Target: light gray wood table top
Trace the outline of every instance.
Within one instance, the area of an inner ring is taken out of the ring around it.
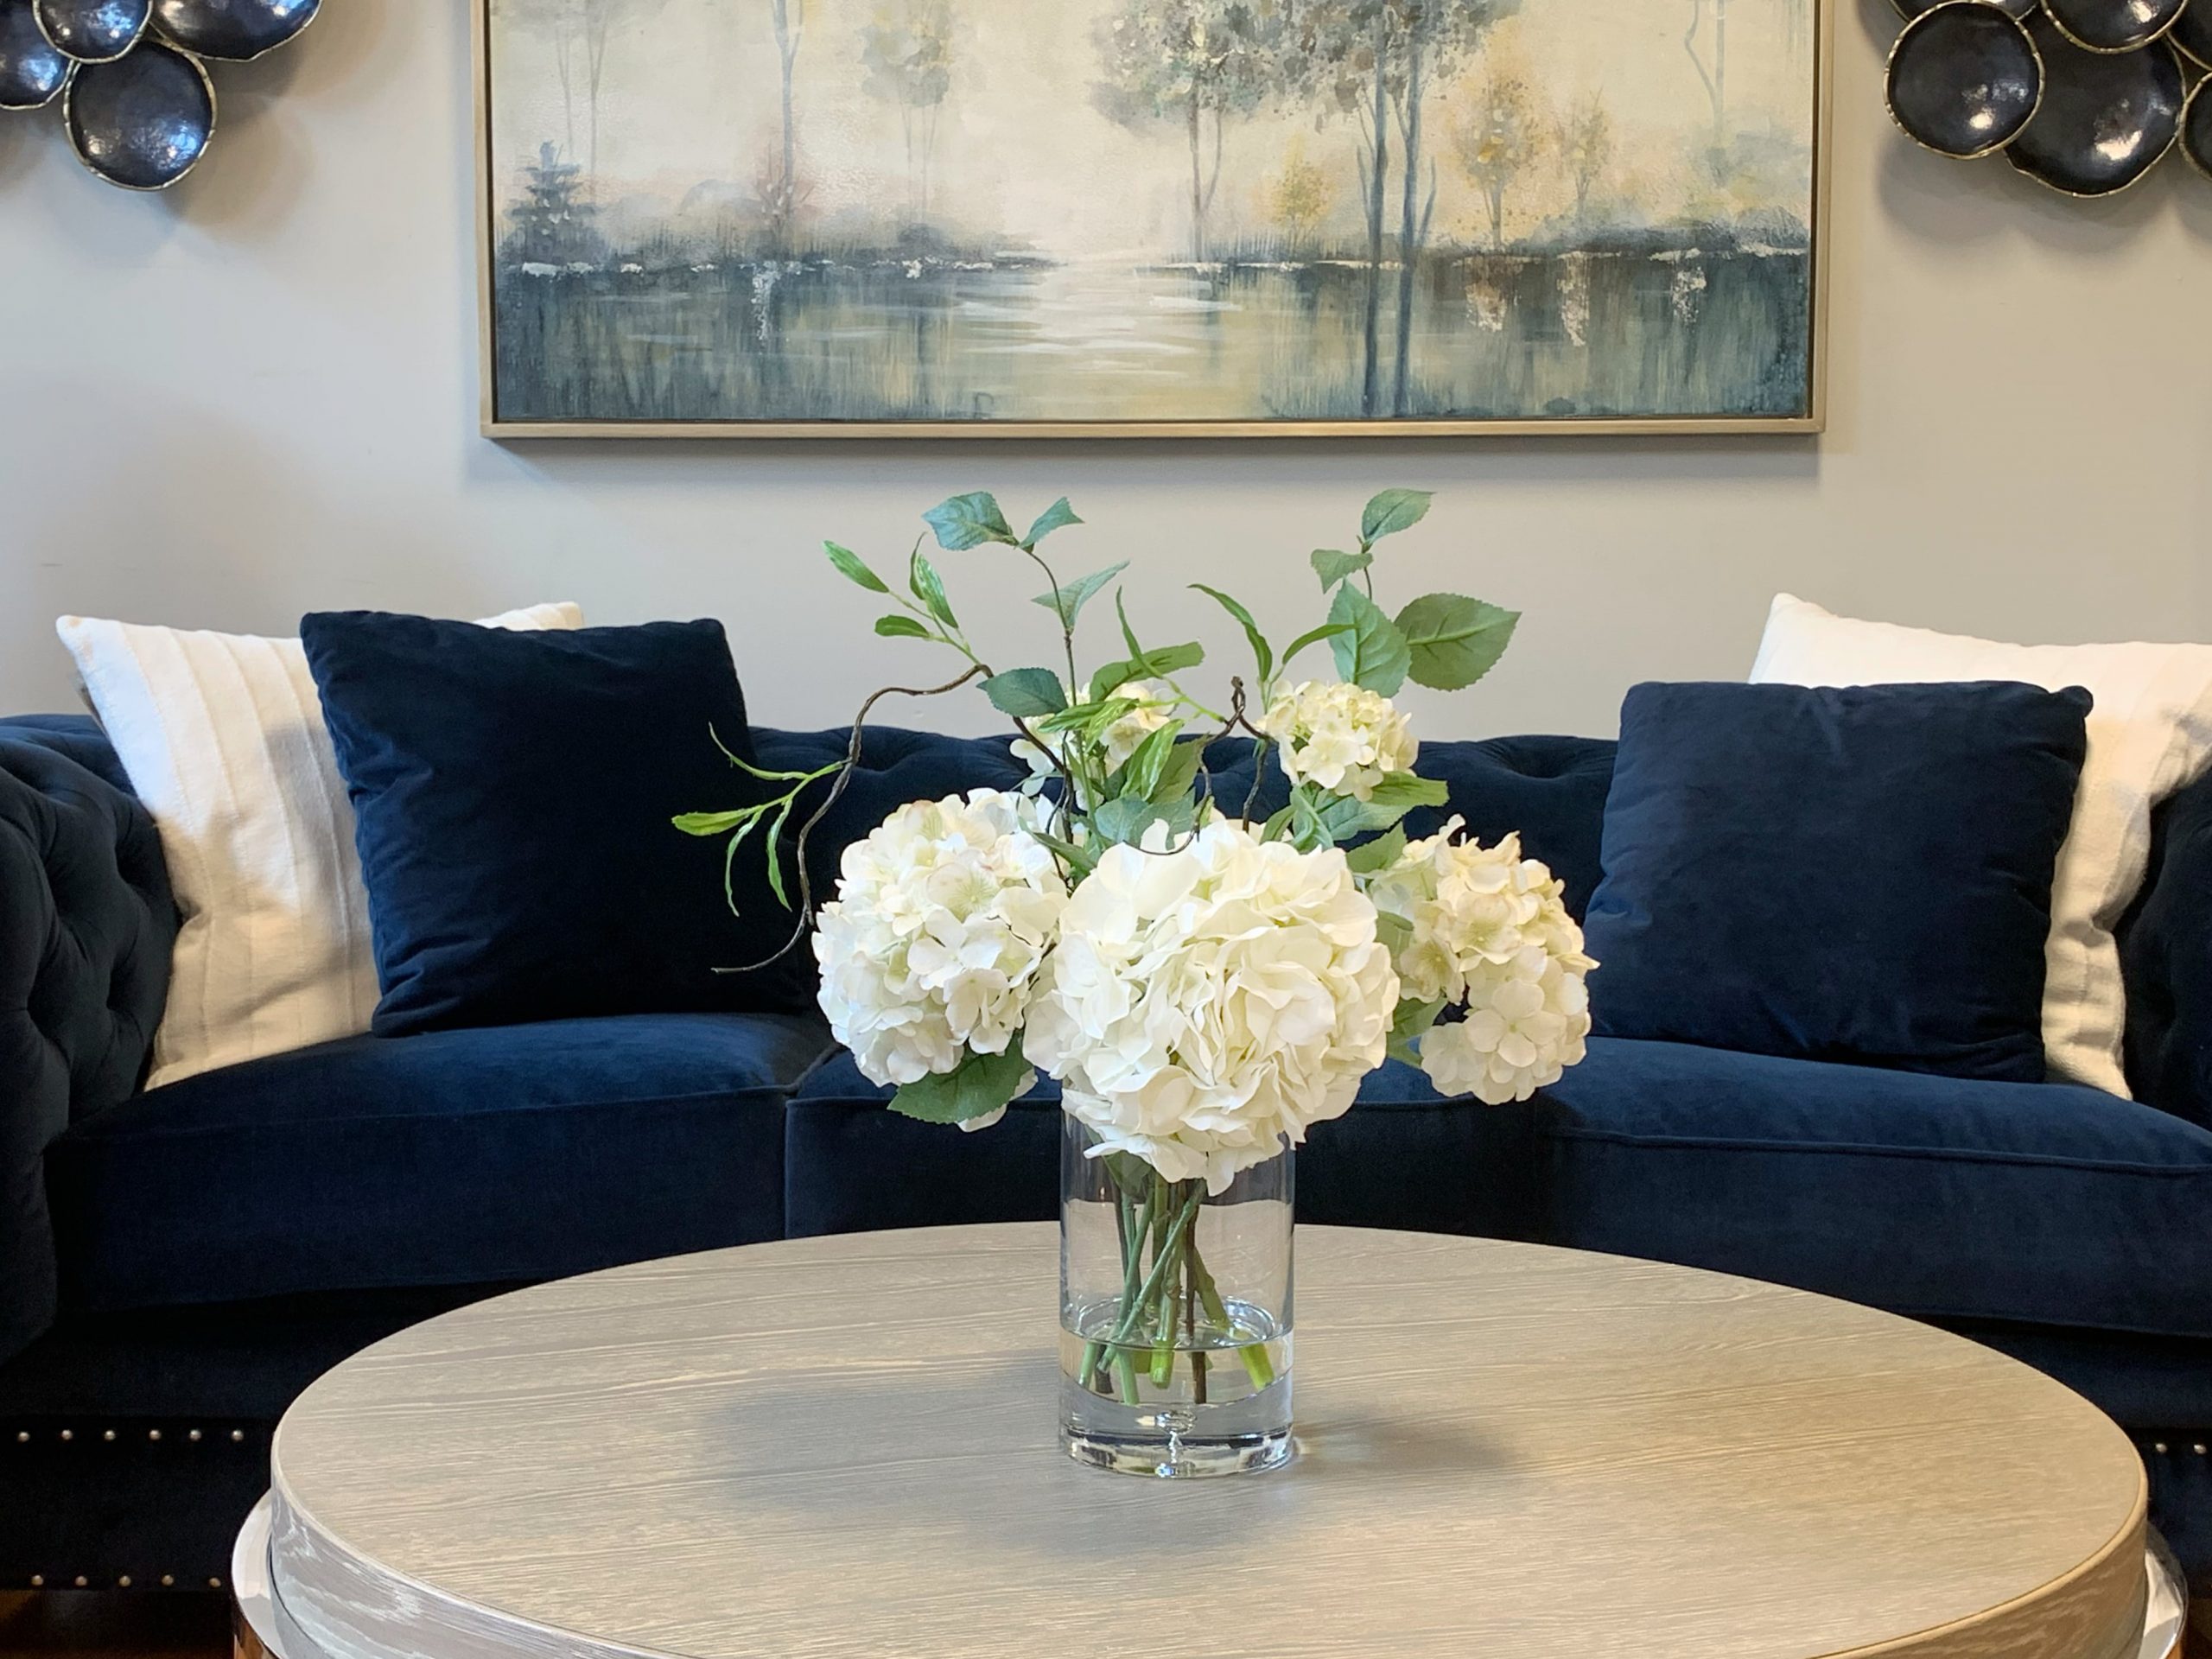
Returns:
[[[2116,1427],[2055,1382],[1960,1338],[1850,1305],[1725,1275],[1532,1246],[1399,1233],[1300,1229],[1296,1371],[1300,1459],[1285,1471],[1211,1482],[1155,1483],[1077,1467],[1057,1443],[1056,1235],[1041,1224],[874,1234],[757,1246],[620,1269],[525,1290],[439,1318],[371,1348],[317,1382],[283,1419],[272,1455],[271,1587],[286,1616],[332,1659],[601,1659],[647,1653],[696,1659],[1390,1659],[1450,1655],[1497,1659],[1802,1659],[1847,1654],[2107,1659],[2133,1652],[2142,1628],[2145,1482],[2139,1459]]]

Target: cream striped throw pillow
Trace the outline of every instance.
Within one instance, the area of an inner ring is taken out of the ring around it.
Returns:
[[[365,1032],[378,996],[367,902],[354,846],[353,814],[300,640],[177,630],[65,615],[56,624],[94,710],[157,827],[181,918],[164,1016],[156,1034],[149,1089],[248,1060]],[[576,629],[583,620],[577,606],[551,603],[486,619],[483,626],[522,631]]]

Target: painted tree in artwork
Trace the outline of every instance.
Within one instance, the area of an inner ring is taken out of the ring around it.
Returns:
[[[1392,99],[1401,140],[1401,214],[1398,240],[1399,270],[1394,414],[1408,414],[1411,397],[1410,355],[1418,263],[1427,246],[1437,196],[1434,163],[1423,180],[1426,101],[1433,86],[1446,79],[1501,18],[1518,9],[1518,0],[1400,0],[1397,21],[1399,64]]]
[[[1456,135],[1461,165],[1480,189],[1488,212],[1492,249],[1503,247],[1504,205],[1507,193],[1538,158],[1542,129],[1528,82],[1513,71],[1493,69],[1480,86]]]
[[[1497,22],[1518,11],[1520,0],[1313,0],[1283,31],[1290,49],[1279,54],[1281,79],[1326,108],[1351,118],[1358,127],[1360,183],[1366,218],[1368,274],[1363,318],[1364,366],[1360,401],[1362,416],[1408,412],[1412,398],[1410,346],[1419,261],[1427,244],[1436,198],[1437,174],[1427,151],[1427,112],[1431,92],[1448,79]],[[1397,170],[1395,377],[1386,409],[1382,330],[1394,162]]]
[[[1307,159],[1302,137],[1293,139],[1285,154],[1282,168],[1269,184],[1266,199],[1271,218],[1281,230],[1287,249],[1295,254],[1307,251],[1334,204],[1334,192],[1326,174]]]
[[[914,223],[925,221],[929,213],[931,165],[938,116],[950,87],[953,29],[950,0],[882,0],[861,33],[861,58],[867,71],[865,87],[870,95],[893,106],[899,111],[904,141],[908,217]]]
[[[799,171],[795,92],[796,62],[805,29],[808,0],[766,0],[780,73],[780,145],[778,153],[760,173],[756,187],[772,246],[787,251],[792,245],[798,213],[805,194]]]
[[[508,212],[512,230],[503,251],[510,264],[557,268],[579,264],[596,264],[605,254],[604,243],[593,225],[595,209],[577,198],[582,169],[576,163],[562,161],[557,147],[550,142],[542,144],[536,164],[524,167],[524,195]]]
[[[1709,159],[1717,177],[1725,168],[1725,160],[1729,146],[1727,106],[1728,0],[1709,0],[1713,16],[1712,40],[1708,48],[1700,41],[1708,0],[1691,0],[1689,24],[1682,45],[1706,92],[1711,107],[1712,135]]]
[[[602,90],[612,41],[625,22],[638,22],[658,9],[664,0],[500,0],[500,17],[520,22],[544,36],[550,48],[563,105],[566,153],[582,157],[587,176],[596,179],[600,163],[600,115]],[[581,102],[585,122],[580,141],[576,110]]]
[[[1289,10],[1280,0],[1128,0],[1101,23],[1099,42],[1104,73],[1095,100],[1109,119],[1133,129],[1170,121],[1183,130],[1188,145],[1192,257],[1204,260],[1209,251],[1208,222],[1221,177],[1225,127],[1230,118],[1255,109],[1270,91],[1274,67],[1273,40]]]
[[[1612,118],[1603,93],[1592,91],[1581,98],[1559,122],[1555,136],[1559,158],[1574,192],[1574,216],[1578,224],[1586,221],[1591,194],[1611,162],[1614,147]]]

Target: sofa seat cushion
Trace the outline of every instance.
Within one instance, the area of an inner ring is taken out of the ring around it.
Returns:
[[[968,1135],[888,1111],[889,1090],[871,1086],[842,1052],[808,1078],[790,1108],[785,1155],[787,1227],[793,1236],[887,1228],[1055,1218],[1058,1213],[1059,1085],[1044,1078],[993,1128]],[[1527,1237],[1535,1217],[1529,1107],[1490,1108],[1438,1096],[1418,1071],[1394,1062],[1364,1081],[1359,1106],[1343,1118],[1315,1125],[1297,1159],[1298,1214],[1310,1223]]]
[[[1998,1319],[2177,1337],[2212,1336],[2212,1133],[2153,1108],[2082,1086],[1976,1081],[1636,1040],[1597,1039],[1586,1060],[1541,1095],[1548,1237],[1558,1243],[1665,1260],[1770,1280],[1934,1319]]]
[[[804,1016],[689,1014],[457,1030],[403,1039],[353,1038],[200,1075],[90,1117],[54,1144],[47,1157],[67,1307],[92,1310],[219,1301],[312,1292],[543,1279],[664,1255],[774,1238],[782,1235],[782,1106],[793,1085],[830,1044],[823,1027]]]

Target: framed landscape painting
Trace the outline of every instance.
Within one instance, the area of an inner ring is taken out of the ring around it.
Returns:
[[[1827,112],[1832,0],[475,0],[480,107],[479,219],[485,429],[493,435],[1045,436],[1818,431],[1822,416]]]

